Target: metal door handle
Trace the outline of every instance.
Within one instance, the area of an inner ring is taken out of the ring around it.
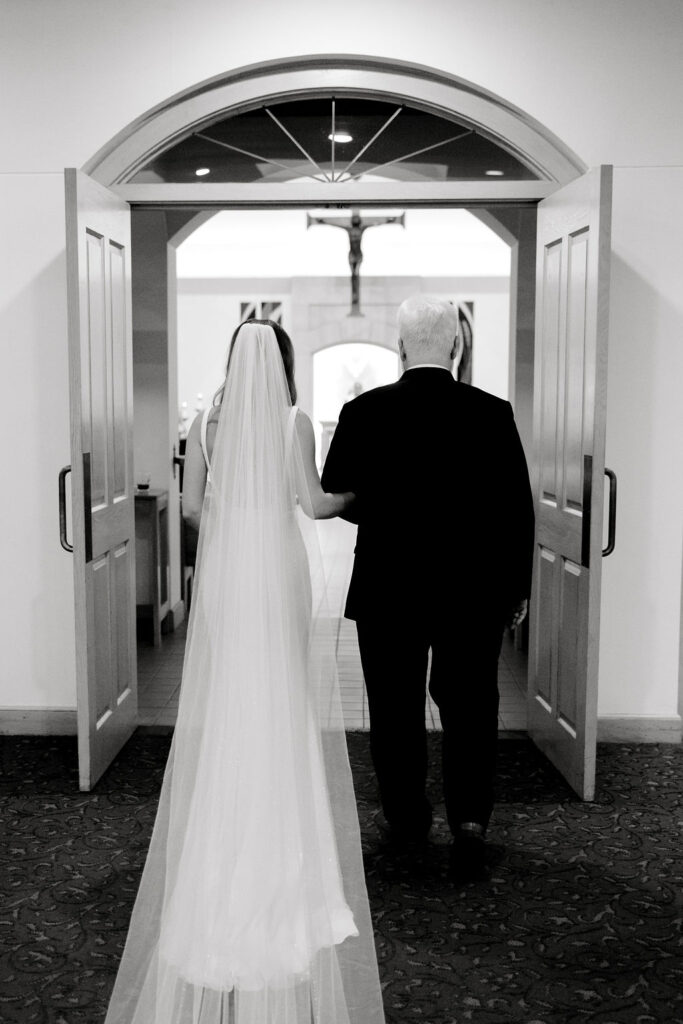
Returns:
[[[604,471],[609,480],[608,532],[608,540],[607,545],[602,551],[602,556],[605,557],[611,554],[614,550],[615,546],[616,524],[617,481],[616,473],[607,467]]]
[[[71,470],[71,465],[67,465],[60,470],[58,481],[59,497],[59,518],[60,540],[61,546],[68,552],[73,552],[73,545],[68,542],[67,537],[66,491],[66,476]]]

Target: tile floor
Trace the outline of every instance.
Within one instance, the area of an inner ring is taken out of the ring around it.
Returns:
[[[368,713],[355,628],[352,622],[343,618],[343,604],[352,563],[355,528],[340,520],[319,522],[319,533],[328,582],[328,603],[336,634],[337,661],[342,705],[345,724],[348,729],[368,729]],[[149,731],[167,731],[176,722],[186,635],[186,622],[175,633],[163,635],[161,649],[155,649],[142,629],[138,643],[139,725]],[[499,732],[503,734],[526,729],[526,656],[516,651],[506,635],[499,665],[499,687],[500,695]],[[438,711],[428,696],[426,708],[426,726],[434,730],[440,727]]]

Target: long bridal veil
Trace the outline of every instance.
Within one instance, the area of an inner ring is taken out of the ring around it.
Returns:
[[[149,850],[105,1024],[383,1024],[384,1018],[363,868],[356,806],[346,747],[330,621],[325,608],[323,571],[314,525],[303,516],[305,478],[285,373],[274,332],[265,325],[244,324],[236,336],[221,407],[199,538],[196,584],[189,626],[178,713]]]

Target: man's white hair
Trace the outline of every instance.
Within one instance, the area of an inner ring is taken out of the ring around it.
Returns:
[[[419,294],[407,299],[400,305],[397,318],[400,337],[406,349],[412,353],[438,351],[446,354],[451,351],[458,331],[458,311],[452,302],[427,295]]]

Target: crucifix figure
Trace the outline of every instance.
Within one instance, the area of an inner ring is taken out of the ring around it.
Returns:
[[[362,218],[359,209],[352,209],[349,217],[313,217],[307,214],[307,227],[322,224],[343,228],[349,235],[349,253],[348,257],[351,270],[351,307],[349,316],[361,316],[360,307],[360,282],[359,271],[363,258],[361,242],[364,231],[370,227],[396,223],[404,227],[405,212],[399,216],[385,217],[370,217]]]

